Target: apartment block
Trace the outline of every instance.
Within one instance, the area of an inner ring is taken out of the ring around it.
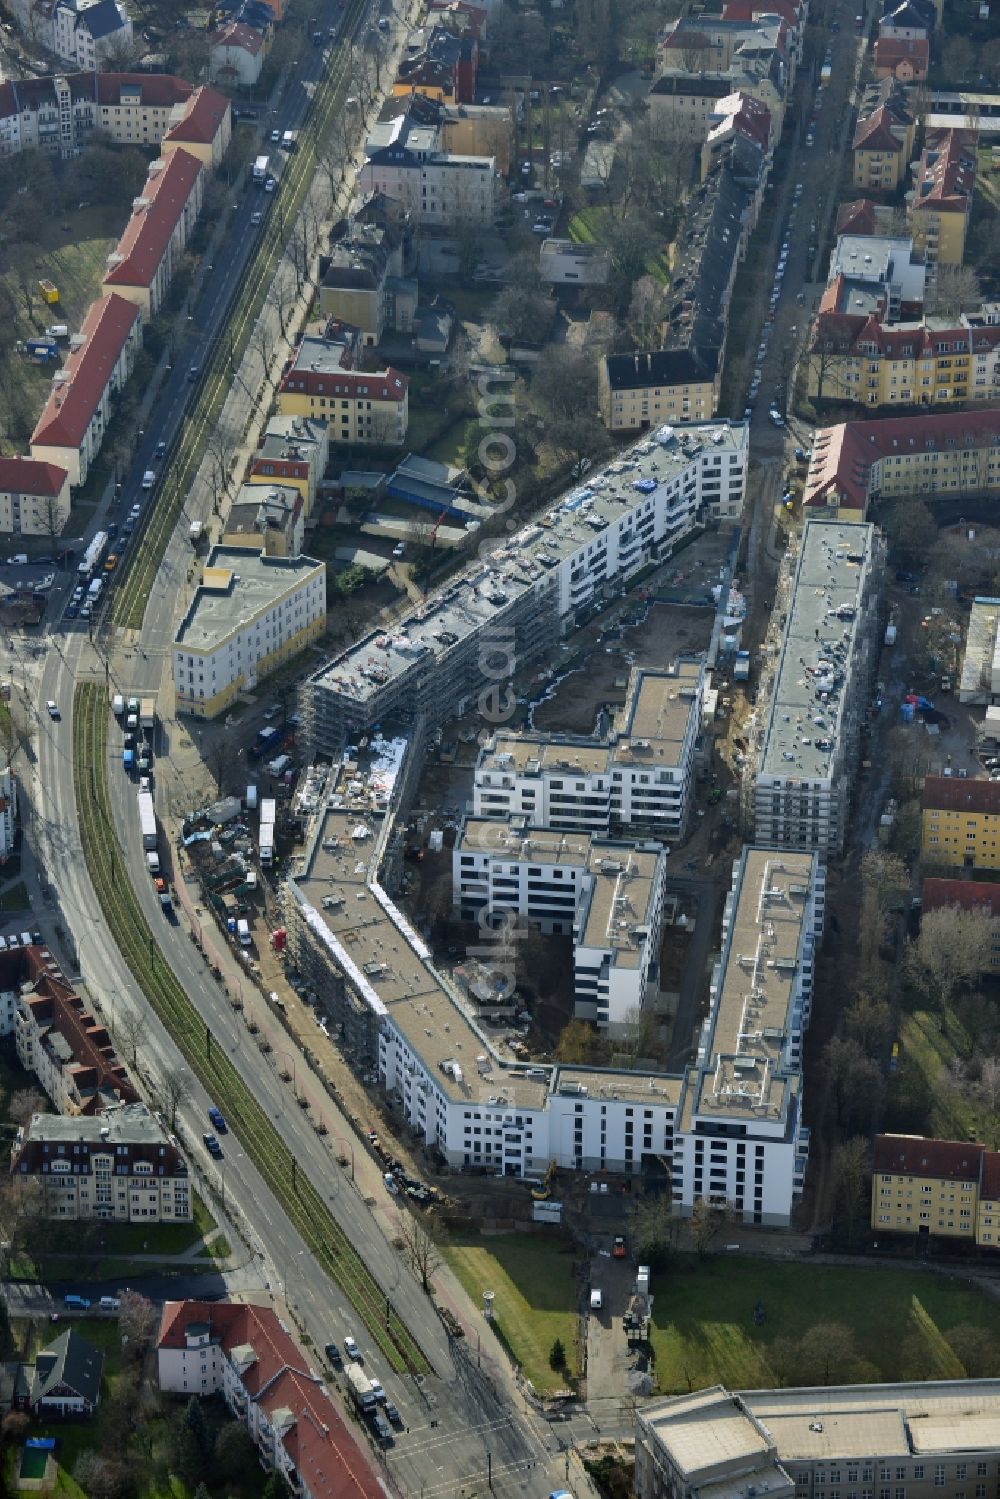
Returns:
[[[271,556],[262,551],[257,555],[237,547],[215,546],[210,553],[199,586],[179,628],[173,647],[173,674],[177,711],[210,720],[226,709],[243,689],[250,689],[324,633],[326,626],[326,565],[306,556]]]
[[[895,79],[885,79],[866,90],[859,106],[858,117],[852,144],[854,186],[863,191],[878,194],[891,194],[904,182],[913,147],[916,127],[906,101],[905,92]]]
[[[138,306],[145,322],[158,315],[201,211],[206,186],[202,161],[185,150],[177,149],[151,163],[143,191],[133,202],[132,216],[114,251],[109,255],[103,285]]]
[[[477,817],[523,816],[532,826],[605,834],[625,828],[640,829],[666,839],[679,839],[686,829],[689,815],[696,745],[700,731],[704,694],[704,668],[701,663],[681,660],[671,673],[632,669],[624,707],[618,713],[608,742],[558,736],[496,734],[481,750],[473,783],[474,812]]]
[[[924,254],[929,267],[940,265],[959,265],[963,264],[966,237],[973,201],[977,164],[978,131],[961,129],[933,129],[926,132],[924,149],[913,171],[914,185],[907,197],[910,225],[916,250]]]
[[[0,955],[0,988],[14,996],[13,1029],[18,1058],[22,1066],[35,1073],[40,1086],[60,1113],[73,1116],[98,1115],[117,1104],[139,1101],[105,1026],[93,1015],[85,999],[73,989],[46,948],[31,946]]]
[[[391,120],[377,123],[366,142],[366,158],[358,176],[358,190],[363,196],[378,191],[400,202],[416,224],[429,226],[459,223],[493,225],[498,207],[499,178],[494,157],[453,154],[440,148],[440,126],[416,124],[408,114],[400,114]]]
[[[30,438],[31,458],[66,470],[72,488],[82,485],[101,445],[111,413],[112,397],[121,389],[130,374],[141,343],[141,315],[137,306],[114,292],[99,299],[89,306],[78,334],[73,337],[65,363],[54,375],[52,390]]]
[[[0,865],[6,862],[14,850],[18,812],[17,780],[9,764],[0,771]]]
[[[273,1307],[247,1303],[168,1301],[164,1305],[156,1342],[159,1389],[188,1398],[221,1395],[233,1417],[246,1425],[264,1470],[279,1472],[298,1499],[384,1499],[384,1490],[365,1452],[344,1420],[340,1405],[333,1402],[319,1376],[310,1371],[311,1356],[293,1340],[285,1321]]]
[[[1000,491],[1000,406],[960,412],[930,410],[918,417],[890,417],[838,424],[817,431],[804,490],[805,509],[858,521],[864,517],[869,499],[967,493],[983,495]]]
[[[704,357],[697,348],[674,349],[601,356],[598,367],[598,400],[603,424],[612,432],[640,431],[667,422],[683,422],[703,420],[713,416],[717,407],[721,369],[716,350]]]
[[[157,148],[172,127],[181,126],[188,110],[199,110],[205,92],[172,75],[88,71],[0,82],[0,157],[29,149],[52,150],[69,159],[85,147],[96,130],[115,144]]]
[[[784,627],[771,659],[765,663],[758,700],[766,706],[753,731],[753,811],[756,842],[780,847],[840,851],[846,831],[861,731],[873,667],[878,657],[878,605],[883,569],[883,550],[880,536],[872,525],[809,520],[789,582]]]
[[[22,456],[0,458],[0,533],[11,535],[43,535],[54,539],[61,534],[70,514],[70,487],[68,472],[56,464],[36,461]]]
[[[501,926],[516,912],[545,933],[573,936],[575,1008],[577,1018],[595,1021],[600,1028],[617,1034],[651,995],[655,997],[663,923],[666,854],[659,843],[635,844],[530,826],[525,817],[509,817],[503,820],[463,819],[453,850],[453,901],[463,920],[478,921],[482,930]]]
[[[231,140],[232,130],[232,113],[229,100],[214,88],[204,85],[194,91],[184,108],[176,113],[164,135],[161,144],[161,154],[165,156],[175,149],[182,149],[199,159],[206,170],[216,170],[220,167]]]
[[[1000,1248],[1000,1154],[976,1143],[901,1135],[877,1135],[874,1144],[871,1195],[871,1227],[876,1234],[906,1234],[925,1239],[932,1235],[952,1239],[963,1239],[989,1249]],[[923,885],[956,885],[957,881],[925,881]]]
[[[35,44],[46,48],[62,62],[85,71],[96,72],[109,55],[132,43],[132,22],[124,6],[116,0],[12,0],[11,9],[20,26]]]
[[[933,775],[925,777],[922,796],[922,838],[921,857],[925,864],[984,869],[1000,869],[1000,782]]]
[[[853,1484],[893,1493],[896,1499],[957,1499],[974,1494],[985,1499],[994,1491],[1000,1471],[1000,1382],[993,1380],[951,1380],[914,1383],[755,1390],[732,1393],[721,1386],[644,1405],[636,1415],[636,1499],[744,1499],[750,1488],[773,1499],[817,1499],[820,1494],[844,1495]]]
[[[298,488],[273,483],[266,487],[258,483],[247,483],[242,486],[226,517],[221,543],[223,547],[248,551],[269,556],[295,558],[301,554],[304,531],[304,502]]]
[[[840,311],[838,305],[864,305],[855,288],[834,283],[823,297],[812,331],[808,362],[810,395],[815,398],[873,407],[901,404],[939,407],[1000,399],[1000,309],[989,308],[989,320],[962,315],[955,319],[927,317],[919,321],[884,324],[879,302],[874,310]]]
[[[329,430],[326,422],[299,417],[287,417],[279,414],[271,417],[246,476],[246,483],[258,485],[279,484],[297,489],[303,498],[304,513],[307,520],[312,513],[319,486],[325,476],[329,450]]]
[[[60,1220],[94,1220],[135,1223],[189,1222],[193,1215],[192,1189],[187,1164],[176,1140],[142,1102],[117,1104],[94,1116],[68,1117],[37,1113],[28,1125],[19,1127],[12,1151],[11,1172],[22,1180],[38,1180],[43,1188],[46,1216]]]
[[[364,371],[357,365],[360,346],[358,329],[332,323],[323,337],[304,335],[279,384],[278,405],[282,415],[326,422],[330,444],[399,445],[404,441],[408,424],[408,378],[390,366],[377,371]]]
[[[741,513],[746,478],[747,436],[745,424],[720,421],[711,425],[660,429],[589,475],[545,514],[499,543],[488,559],[476,561],[397,620],[391,632],[374,630],[333,658],[302,685],[299,701],[305,741],[329,754],[380,721],[424,715],[432,727],[478,704],[487,722],[503,695],[505,679],[553,649],[562,633],[580,624],[616,589],[651,560],[664,559],[699,520],[732,521]]]
[[[401,275],[402,259],[400,245],[392,242],[386,232],[375,226],[359,226],[347,239],[332,247],[327,268],[319,288],[320,309],[323,315],[359,329],[364,344],[369,347],[379,342],[388,325],[390,300],[389,285],[391,278]]]

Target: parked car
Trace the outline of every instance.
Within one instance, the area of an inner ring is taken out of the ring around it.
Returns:
[[[340,1370],[343,1366],[343,1360],[338,1345],[334,1342],[328,1342],[325,1346],[325,1354],[330,1363],[334,1368]]]
[[[349,1358],[353,1361],[357,1362],[361,1361],[361,1351],[354,1337],[348,1334],[344,1339],[344,1348]]]
[[[211,1156],[216,1159],[221,1159],[223,1155],[222,1147],[214,1134],[206,1132],[203,1136],[203,1141],[206,1148]]]

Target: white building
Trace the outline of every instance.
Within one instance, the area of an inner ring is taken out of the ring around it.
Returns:
[[[43,535],[54,539],[61,534],[70,513],[70,485],[66,470],[54,464],[36,461],[22,456],[0,458],[0,532],[11,535]],[[2,836],[0,836],[0,857],[2,857]]]
[[[513,912],[525,917],[547,934],[572,934],[574,950],[575,1007],[577,1018],[595,1020],[601,1028],[616,1031],[640,1008],[650,992],[655,995],[663,927],[666,857],[660,843],[634,845],[579,833],[562,833],[530,826],[524,816],[498,821],[466,819],[458,832],[453,853],[453,899],[464,920],[478,920],[481,927],[499,927]]]
[[[773,667],[773,681],[765,670],[758,696],[767,709],[751,735],[757,762],[753,805],[756,842],[786,847],[838,850],[842,847],[849,815],[851,786],[858,762],[858,748],[873,666],[879,650],[877,609],[882,572],[882,541],[872,524],[812,520],[807,522],[791,581],[784,628]]]
[[[304,556],[291,557],[256,554],[238,547],[215,546],[208,557],[200,585],[180,625],[173,647],[173,676],[178,711],[209,719],[226,709],[242,689],[250,688],[321,635],[326,627],[326,564]]]
[[[0,865],[6,862],[13,850],[16,831],[17,815],[17,780],[9,764],[0,774]]]
[[[993,706],[1000,704],[1000,598],[981,596],[975,598],[970,612],[959,689],[959,700],[964,703]]]
[[[525,816],[534,827],[574,829],[603,834],[624,827],[643,828],[670,839],[682,837],[688,819],[695,753],[703,709],[705,671],[702,662],[680,661],[672,672],[633,669],[625,703],[607,743],[556,736],[496,735],[481,751],[474,778],[474,812],[477,817]]]
[[[391,120],[377,123],[366,142],[366,159],[357,178],[358,193],[364,197],[377,190],[399,201],[419,225],[466,223],[492,225],[497,211],[500,182],[494,157],[451,153],[439,150],[439,126],[415,124],[408,115],[400,115]]]
[[[649,562],[665,560],[697,523],[737,520],[743,507],[748,453],[746,424],[722,422],[657,430],[590,473],[544,515],[522,528],[395,621],[391,632],[375,629],[341,652],[302,686],[299,706],[307,743],[330,754],[387,717],[425,714],[431,728],[501,692],[506,679],[534,660],[549,659],[562,633],[569,633]],[[509,390],[492,389],[493,402],[510,400]]]

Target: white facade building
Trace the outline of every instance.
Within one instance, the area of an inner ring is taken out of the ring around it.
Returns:
[[[13,851],[17,819],[17,781],[9,764],[0,774],[0,864],[6,861]]]
[[[467,819],[459,830],[453,853],[453,899],[463,918],[496,928],[513,912],[525,917],[547,934],[572,934],[574,947],[575,1005],[577,1018],[595,1020],[602,1029],[618,1030],[643,1003],[651,989],[655,994],[663,919],[666,856],[660,843],[634,845],[590,836],[530,827],[524,816],[500,821]]]
[[[481,752],[474,779],[474,812],[477,817],[525,816],[534,827],[574,829],[599,834],[623,827],[644,828],[666,838],[680,838],[688,821],[695,754],[703,710],[705,669],[701,662],[679,661],[672,672],[633,669],[625,702],[606,743],[558,736],[497,735]]]
[[[497,210],[500,184],[495,157],[449,153],[439,149],[440,127],[415,124],[407,114],[376,124],[366,143],[366,159],[357,177],[358,192],[363,196],[379,190],[403,204],[415,223],[427,225],[463,223],[493,225]]]
[[[326,624],[326,565],[304,556],[293,557],[258,555],[238,547],[215,546],[209,556],[201,584],[179,628],[173,650],[173,675],[178,711],[209,719],[226,709],[244,687],[250,688],[324,632]]]
[[[548,659],[560,639],[651,561],[663,561],[699,522],[738,520],[745,491],[748,445],[746,424],[720,421],[692,427],[664,428],[650,434],[586,477],[545,515],[530,523],[395,621],[391,633],[375,629],[337,655],[302,686],[299,703],[304,735],[311,748],[332,752],[388,717],[424,714],[432,727],[468,710],[533,660]],[[509,390],[493,388],[489,396],[495,404],[510,400]]]
[[[750,738],[756,754],[753,808],[757,843],[793,848],[841,849],[849,816],[851,786],[858,762],[858,748],[872,670],[880,648],[877,611],[882,570],[882,541],[872,524],[810,520],[806,525],[790,585],[791,590],[772,683],[765,674],[757,697],[768,708]]]

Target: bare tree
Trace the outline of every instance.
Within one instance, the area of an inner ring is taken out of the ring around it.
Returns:
[[[411,1270],[419,1279],[423,1290],[430,1295],[433,1277],[442,1264],[442,1257],[437,1240],[430,1228],[411,1214],[403,1212],[398,1229],[404,1245],[404,1251]]]
[[[961,313],[976,310],[982,305],[982,291],[975,268],[967,264],[945,264],[937,266],[937,271],[929,299],[930,305],[927,310],[940,317],[957,318]]]
[[[982,909],[965,910],[955,905],[929,911],[923,915],[919,936],[908,944],[906,959],[908,976],[938,1009],[939,1022],[943,1026],[946,1015],[960,989],[988,971],[991,965],[993,923],[990,914]]]
[[[163,1074],[160,1089],[160,1094],[170,1130],[175,1131],[178,1112],[191,1095],[191,1084],[190,1075],[185,1068],[172,1068]]]
[[[11,1095],[7,1110],[7,1115],[11,1122],[20,1126],[27,1126],[35,1115],[46,1110],[46,1099],[38,1089],[30,1088],[18,1089]]]
[[[227,427],[220,420],[210,432],[205,449],[205,457],[208,467],[209,484],[213,495],[213,509],[218,510],[223,496],[228,493],[231,477],[231,464],[236,451],[236,444]]]
[[[837,1146],[833,1153],[831,1165],[838,1220],[844,1224],[849,1244],[853,1244],[858,1224],[864,1217],[870,1197],[870,1155],[868,1141],[864,1137],[855,1136]]]
[[[140,1047],[145,1040],[148,1028],[148,1023],[144,1014],[137,1010],[127,1009],[118,1016],[115,1028],[116,1038],[127,1048],[133,1069],[138,1066],[138,1055]]]
[[[663,325],[666,313],[666,299],[664,286],[650,275],[641,276],[634,286],[628,311],[627,324],[628,330],[637,347],[642,350],[655,350],[661,348]]]
[[[118,1292],[119,1307],[118,1320],[119,1331],[128,1341],[129,1353],[141,1359],[148,1347],[156,1330],[158,1319],[156,1308],[152,1302],[139,1292],[126,1288]]]
[[[711,1247],[725,1226],[738,1220],[738,1214],[729,1203],[723,1205],[717,1204],[704,1197],[699,1197],[694,1203],[690,1221],[693,1242],[699,1258],[706,1257]]]
[[[980,1094],[991,1114],[996,1114],[1000,1108],[1000,1059],[995,1056],[989,1056],[983,1059],[980,1070],[979,1085]]]

